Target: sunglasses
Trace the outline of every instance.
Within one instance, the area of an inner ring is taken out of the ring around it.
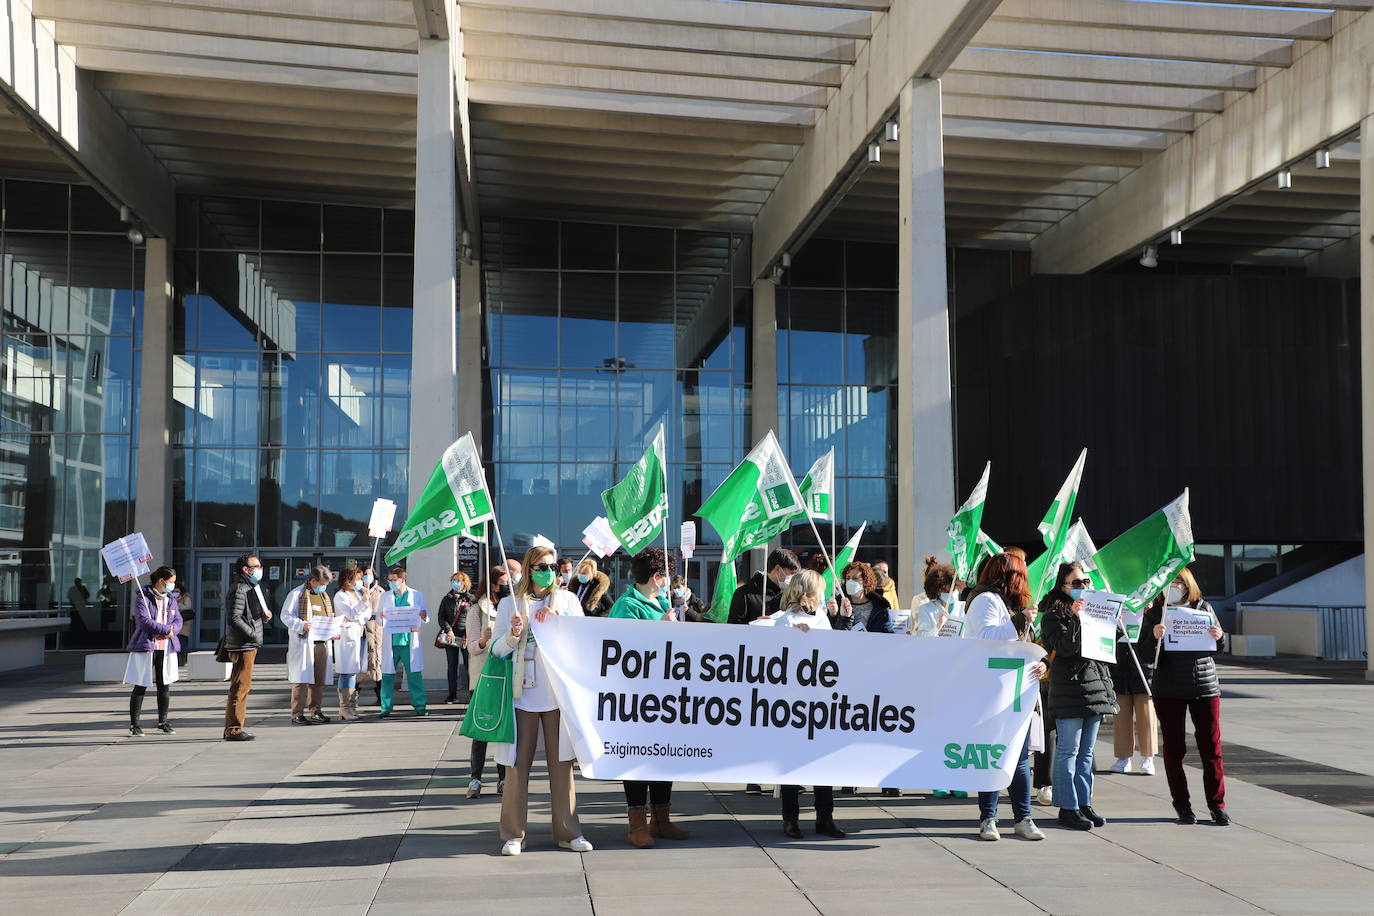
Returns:
[[[532,564],[529,568],[533,571],[556,571],[558,567],[556,563],[542,563],[540,564]]]
[[[1079,579],[1075,580],[1070,580],[1068,584],[1074,588],[1086,588],[1091,586],[1091,580],[1087,579]]]

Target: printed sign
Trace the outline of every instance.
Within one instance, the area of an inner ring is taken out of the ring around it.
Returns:
[[[310,629],[308,637],[311,641],[332,640],[339,639],[341,635],[342,616],[316,616],[312,615],[309,619],[310,623]]]
[[[1217,621],[1209,612],[1186,607],[1167,607],[1163,616],[1165,631],[1163,650],[1170,651],[1214,652],[1217,648],[1217,642],[1206,632],[1208,627],[1217,625]]]
[[[1104,591],[1091,590],[1083,592],[1084,603],[1079,615],[1081,638],[1080,652],[1084,658],[1112,663],[1116,661],[1115,649],[1116,639],[1116,622],[1126,596]]]
[[[681,527],[680,542],[680,551],[685,559],[690,559],[694,552],[696,544],[696,527],[694,522],[690,521],[683,523]]]
[[[390,531],[393,525],[397,505],[390,499],[375,499],[369,523],[369,536],[375,538],[382,538]]]
[[[583,530],[583,543],[600,557],[604,558],[619,549],[621,545],[611,528],[608,519],[604,516],[598,516]]]
[[[407,632],[421,626],[420,609],[415,607],[396,607],[386,612],[385,627],[385,632]]]
[[[149,574],[152,557],[143,533],[134,533],[107,544],[101,549],[101,553],[111,574],[122,583],[127,582],[137,576]]]
[[[937,635],[941,637],[962,637],[965,620],[964,615],[964,602],[955,600],[952,604],[949,612]]]

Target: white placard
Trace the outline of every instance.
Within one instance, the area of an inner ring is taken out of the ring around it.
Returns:
[[[321,616],[311,615],[309,618],[310,630],[307,636],[310,641],[339,639],[341,635],[342,616]]]
[[[964,602],[956,601],[951,604],[949,612],[937,635],[941,637],[962,637],[965,620],[964,615]]]
[[[680,550],[684,558],[690,559],[694,552],[696,544],[696,528],[695,523],[691,521],[687,521],[682,524],[680,538]]]
[[[1026,670],[1045,655],[1041,648],[1025,641],[867,639],[785,627],[735,627],[726,639],[714,627],[657,627],[630,620],[551,617],[531,624],[583,776],[587,778],[813,785],[864,784],[915,788],[934,785],[965,791],[998,791],[1009,784],[1027,729],[1040,685]]]
[[[604,516],[598,516],[583,530],[583,543],[600,557],[604,558],[619,549],[621,545],[610,526],[608,518]]]
[[[379,498],[375,500],[369,522],[369,536],[375,538],[382,538],[390,531],[393,525],[397,505],[391,500]]]
[[[1124,605],[1121,609],[1121,621],[1125,631],[1124,635],[1119,637],[1120,642],[1138,643],[1143,625],[1144,608],[1134,611]]]
[[[531,547],[541,547],[551,549],[556,549],[554,542],[537,533],[531,540]]]
[[[420,609],[416,607],[394,607],[386,612],[385,627],[385,632],[407,632],[421,626]]]
[[[1163,650],[1171,651],[1215,652],[1218,644],[1206,631],[1208,627],[1218,625],[1215,617],[1209,612],[1186,607],[1167,607],[1163,616],[1165,630]]]
[[[1083,592],[1082,599],[1084,603],[1079,615],[1081,635],[1081,655],[1085,658],[1112,663],[1116,661],[1115,647],[1116,643],[1116,622],[1125,596],[1104,591],[1091,590]]]
[[[130,581],[133,577],[149,574],[152,557],[143,533],[136,532],[105,545],[100,551],[111,573],[122,583]]]

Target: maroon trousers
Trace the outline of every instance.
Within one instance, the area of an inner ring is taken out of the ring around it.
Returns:
[[[1204,790],[1209,808],[1225,808],[1224,774],[1220,730],[1220,697],[1193,700],[1171,699],[1155,697],[1154,702],[1162,734],[1164,768],[1175,808],[1190,806],[1190,795],[1183,763],[1187,752],[1186,735],[1186,717],[1191,715],[1201,764]]]

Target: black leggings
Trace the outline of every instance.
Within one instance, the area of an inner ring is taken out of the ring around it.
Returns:
[[[642,809],[651,803],[655,808],[670,805],[672,787],[672,782],[652,781],[623,781],[624,791],[628,807],[632,809]]]
[[[169,688],[164,679],[163,667],[165,654],[164,650],[155,650],[152,654],[152,664],[155,680],[158,711],[158,724],[165,724],[169,707]],[[135,686],[132,691],[130,699],[130,722],[133,727],[139,727],[141,710],[147,687]]]
[[[488,743],[484,741],[478,741],[474,740],[471,745],[470,764],[470,779],[481,780],[485,769],[488,749]],[[504,780],[506,767],[498,763],[497,765],[498,780]]]
[[[814,786],[816,819],[818,823],[827,823],[831,821],[834,807],[833,798],[833,786]],[[802,787],[794,785],[783,785],[781,789],[782,818],[787,821],[795,821],[799,819],[799,797]]]

